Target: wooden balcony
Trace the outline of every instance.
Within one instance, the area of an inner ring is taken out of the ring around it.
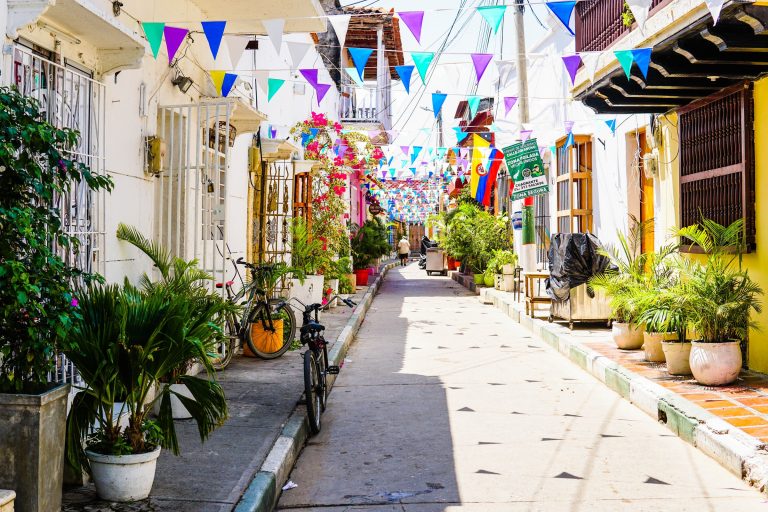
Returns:
[[[632,27],[625,26],[622,20],[622,13],[624,6],[624,0],[584,0],[576,4],[575,26],[576,36],[575,44],[577,52],[601,51],[609,48],[622,36],[637,28],[637,24],[633,22]],[[662,8],[674,0],[653,0],[649,14],[649,18]]]

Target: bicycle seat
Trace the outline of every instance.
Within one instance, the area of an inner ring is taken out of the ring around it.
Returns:
[[[312,322],[308,324],[301,327],[301,333],[317,333],[325,330],[325,326],[315,322]]]
[[[221,289],[224,285],[225,284],[218,282],[220,283],[215,283],[215,286],[217,289]],[[230,280],[231,281],[227,281],[226,284],[229,288],[230,287],[234,284],[234,281]]]

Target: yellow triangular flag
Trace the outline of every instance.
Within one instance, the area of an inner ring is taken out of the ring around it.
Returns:
[[[209,72],[215,88],[218,94],[221,96],[223,83],[226,72],[218,70],[214,70]]]

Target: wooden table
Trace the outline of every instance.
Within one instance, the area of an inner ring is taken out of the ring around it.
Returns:
[[[535,315],[535,305],[538,303],[551,304],[551,298],[545,294],[541,296],[541,281],[549,277],[549,272],[526,272],[528,273],[523,273],[525,282],[525,302],[526,314],[533,318]],[[537,286],[538,284],[538,292],[536,291]]]

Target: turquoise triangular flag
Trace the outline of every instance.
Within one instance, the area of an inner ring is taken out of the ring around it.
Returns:
[[[470,111],[470,115],[473,119],[477,112],[480,103],[481,97],[476,95],[468,96],[467,100]]]
[[[644,78],[647,78],[647,74],[649,66],[651,59],[652,48],[640,48],[631,50],[634,62],[636,63],[642,74]]]
[[[605,120],[605,123],[611,131],[613,135],[614,133],[615,135],[616,125],[616,119],[608,119],[610,120]]]
[[[396,66],[395,69],[399,76],[405,88],[407,93],[409,93],[410,84],[413,70],[414,70],[414,66],[408,65],[404,65],[400,66]]]
[[[411,52],[411,56],[418,71],[424,85],[426,82],[426,74],[429,67],[434,57],[434,52]]]
[[[546,5],[551,11],[561,22],[571,34],[575,36],[575,34],[570,27],[570,21],[576,2],[575,0],[570,0],[568,1],[563,1],[547,2]]]
[[[363,83],[361,75],[359,73],[356,68],[352,67],[350,68],[343,68],[346,72],[355,83],[361,87],[364,87],[364,83]]]
[[[621,65],[628,79],[630,78],[631,74],[631,68],[634,61],[634,56],[631,50],[615,50],[614,53],[617,59]]]
[[[149,42],[153,56],[156,60],[162,41],[164,32],[165,23],[159,22],[142,22],[142,27],[148,42]]]
[[[571,146],[574,145],[575,145],[574,136],[572,132],[569,132],[566,140],[565,145],[566,148]]]
[[[201,24],[212,54],[214,59],[216,60],[226,25],[226,21],[203,21]]]
[[[364,48],[347,48],[351,56],[357,70],[360,76],[362,77],[364,72],[365,67],[374,49]]]
[[[492,28],[494,34],[497,32],[506,11],[506,5],[499,5],[497,6],[482,6],[477,8],[477,12],[482,15],[485,20]]]
[[[463,131],[461,127],[452,127],[456,134],[458,144],[459,143],[464,140],[467,136],[468,135],[467,133]]]
[[[268,78],[268,100],[269,102],[280,88],[281,88],[285,81],[284,79]]]

